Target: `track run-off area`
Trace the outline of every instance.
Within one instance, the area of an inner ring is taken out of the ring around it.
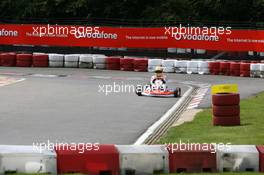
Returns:
[[[85,143],[118,144],[132,144],[151,126],[157,121],[182,98],[162,98],[140,97],[131,91],[127,92],[123,91],[106,93],[106,86],[144,85],[149,82],[152,73],[143,72],[134,72],[82,69],[56,68],[10,68],[1,67],[0,72],[0,95],[1,99],[0,106],[0,144],[31,145],[34,143],[47,143],[48,141],[56,143]],[[263,91],[264,83],[263,79],[221,76],[205,75],[167,74],[169,81],[168,86],[172,88],[178,87],[182,88],[182,96],[192,87],[196,88],[195,94],[189,94],[191,95],[185,110],[196,108],[205,108],[211,106],[210,89],[210,85],[227,83],[238,84],[241,97],[245,98]]]

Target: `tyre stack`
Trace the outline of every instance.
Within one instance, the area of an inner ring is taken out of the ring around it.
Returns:
[[[148,59],[144,58],[138,58],[134,59],[133,63],[134,67],[134,71],[139,72],[147,72],[148,68]]]
[[[48,67],[49,65],[49,58],[47,54],[33,54],[32,59],[32,66],[35,67]]]
[[[104,55],[93,55],[93,65],[94,69],[105,69],[106,67],[106,56]]]
[[[16,66],[19,67],[31,67],[32,65],[32,54],[17,54],[16,57]]]
[[[69,55],[65,55],[64,60],[64,67],[69,68],[78,68],[79,64],[79,55],[77,54],[71,54]]]
[[[220,71],[220,62],[209,62],[209,70],[211,75],[219,75]]]
[[[263,78],[264,78],[264,64],[260,64],[260,77]]]
[[[93,56],[90,54],[82,54],[81,56],[80,54],[79,61],[79,68],[89,68],[89,69],[93,68]]]
[[[4,66],[8,67],[12,67],[16,65],[16,53],[11,52],[9,53],[2,53],[1,56],[1,65]]]
[[[120,70],[120,57],[107,57],[106,60],[106,69],[109,70]]]
[[[198,66],[198,74],[202,75],[207,74],[209,74],[209,66],[207,61],[199,61]]]
[[[249,63],[241,63],[240,66],[240,76],[243,77],[250,77],[250,70],[251,64]]]
[[[233,76],[240,76],[240,64],[242,63],[238,62],[231,62],[230,65],[230,75]]]
[[[120,61],[120,70],[123,71],[133,71],[134,69],[134,59],[132,58],[121,58]]]
[[[162,66],[162,59],[149,59],[148,62],[148,72],[155,72],[155,68],[158,66]]]
[[[250,67],[250,77],[255,78],[259,78],[261,74],[260,69],[260,64],[254,63],[255,64],[251,64]]]
[[[184,60],[177,61],[177,59],[174,63],[175,71],[177,73],[186,73],[187,71],[187,61],[182,61]]]
[[[229,76],[230,74],[230,62],[220,62],[220,73],[218,74]]]
[[[240,95],[237,93],[223,93],[221,94],[213,94],[212,97],[212,103],[213,121],[213,125],[218,126],[235,126],[240,125]]]
[[[52,67],[63,67],[64,65],[64,55],[60,54],[49,54],[49,66]]]
[[[163,60],[162,63],[163,71],[166,73],[174,73],[175,71],[174,64],[175,60]]]
[[[198,65],[199,61],[188,61],[187,64],[187,74],[198,74]]]

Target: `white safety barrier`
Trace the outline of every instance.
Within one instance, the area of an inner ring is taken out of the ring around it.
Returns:
[[[93,64],[94,69],[105,69],[106,67],[106,56],[104,55],[93,55],[93,62],[94,66]]]
[[[260,66],[262,65],[255,63],[257,64],[251,64],[250,67],[250,76],[253,77],[260,77],[261,75]]]
[[[187,74],[197,74],[198,72],[198,65],[199,61],[188,61],[187,64]]]
[[[187,61],[177,61],[177,59],[174,63],[175,71],[177,73],[186,73],[187,71]]]
[[[118,51],[127,51],[127,48],[123,48],[125,47],[121,48],[117,48]]]
[[[166,73],[174,73],[175,71],[175,69],[174,64],[175,60],[163,60],[162,63],[163,71]]]
[[[164,145],[117,145],[117,148],[120,154],[120,165],[121,173],[122,175],[133,174],[139,175],[144,174],[157,174],[169,173],[169,154]]]
[[[254,56],[254,52],[252,51],[248,51],[248,55],[250,56]]]
[[[209,72],[209,65],[207,61],[199,61],[198,64],[198,74],[204,75],[205,74],[209,74],[210,70]]]
[[[79,61],[79,67],[82,68],[93,68],[93,56],[90,54],[82,54],[81,56],[80,54]]]
[[[195,53],[200,55],[205,54],[206,54],[206,50],[202,49],[195,49]]]
[[[65,55],[64,58],[64,66],[68,68],[77,68],[79,64],[79,55],[77,54],[71,54],[69,55]]]
[[[22,146],[4,145],[0,145],[0,172],[1,174],[10,173],[46,173],[55,174],[57,173],[56,154],[54,151],[52,151],[45,149],[38,149],[32,146]]]
[[[264,64],[260,64],[260,77],[263,78],[264,78]]]
[[[217,168],[219,172],[226,172],[224,171],[233,172],[243,172],[247,171],[258,172],[259,170],[259,153],[255,145],[230,145],[225,147],[217,148]]]
[[[186,49],[181,48],[177,48],[177,54],[185,54],[186,53]]]
[[[162,66],[162,61],[164,60],[160,59],[149,59],[148,62],[148,72],[154,72],[156,67],[158,66]]]
[[[64,55],[60,54],[51,54],[47,55],[49,56],[49,66],[52,67],[63,67],[64,65]]]
[[[186,53],[191,54],[192,53],[192,49],[188,48],[187,50],[186,48]]]
[[[167,51],[169,53],[177,53],[177,48],[168,48]]]

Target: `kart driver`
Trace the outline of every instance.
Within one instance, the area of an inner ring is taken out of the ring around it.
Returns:
[[[151,78],[151,82],[150,80],[151,85],[153,85],[157,86],[156,80],[157,82],[157,80],[162,83],[158,85],[161,85],[159,86],[165,85],[167,80],[166,81],[166,77],[163,73],[163,68],[161,66],[157,66],[155,69],[155,76],[154,74]]]

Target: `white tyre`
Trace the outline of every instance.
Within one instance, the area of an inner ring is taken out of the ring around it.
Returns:
[[[148,66],[148,72],[155,72],[155,70],[156,66]]]
[[[50,54],[48,55],[49,57],[49,61],[53,61],[54,62],[58,61],[59,62],[63,62],[64,60],[64,55],[60,54]]]
[[[162,66],[165,67],[174,67],[174,64],[175,60],[162,60]]]
[[[200,55],[201,54],[205,54],[206,52],[206,50],[202,49],[197,49],[196,48],[195,53]]]
[[[74,62],[70,61],[72,62],[64,62],[64,67],[69,68],[78,68],[79,63],[78,62]]]
[[[91,62],[79,62],[79,68],[89,68],[89,69],[93,68],[93,63]]]
[[[185,54],[186,53],[186,49],[181,48],[177,48],[177,54]]]
[[[163,70],[165,73],[174,73],[175,72],[175,68],[173,67],[164,67]]]
[[[161,66],[162,65],[162,61],[164,60],[161,59],[149,59],[148,61],[148,65],[151,66]]]
[[[49,67],[64,67],[64,62],[60,61],[61,62],[57,61],[49,61]]]
[[[86,55],[80,55],[79,59],[79,63],[80,62],[92,63],[93,61],[93,56],[88,54]]]
[[[75,54],[70,54],[72,55],[65,55],[64,57],[64,61],[67,62],[78,62],[79,60],[79,55]]]
[[[250,70],[253,71],[260,71],[261,64],[251,64],[250,66]]]
[[[93,63],[98,64],[104,64],[106,61],[106,56],[104,55],[93,55]]]
[[[187,63],[187,67],[196,68],[198,68],[199,61],[188,61]]]
[[[192,53],[192,49],[188,49],[190,48],[186,49],[186,53]]]
[[[198,68],[198,74],[202,75],[209,74],[210,73],[209,68]]]
[[[96,63],[93,65],[94,69],[106,69],[106,64],[100,63]]]
[[[168,48],[167,51],[169,53],[177,53],[177,48]]]
[[[118,51],[127,51],[127,48],[117,48]]]
[[[260,71],[264,71],[264,64],[260,64]]]
[[[248,51],[248,55],[250,56],[254,56],[254,52],[252,51]]]
[[[204,61],[199,61],[198,64],[198,68],[208,68],[209,67],[208,62]]]
[[[176,61],[174,62],[175,72],[178,73],[186,73],[187,69],[187,61],[181,60],[180,61]]]

